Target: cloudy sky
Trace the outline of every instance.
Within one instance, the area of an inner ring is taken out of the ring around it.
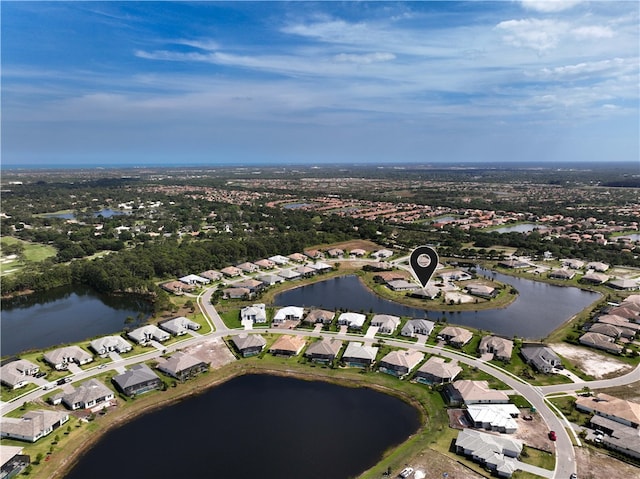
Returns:
[[[637,1],[546,1],[398,2],[2,2],[2,165],[102,165],[326,163],[348,162],[401,163],[524,161],[640,161],[639,87],[640,5]]]

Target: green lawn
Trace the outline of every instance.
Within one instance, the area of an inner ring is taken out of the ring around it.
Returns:
[[[22,254],[18,259],[1,263],[1,273],[2,275],[14,273],[19,271],[30,263],[42,261],[57,254],[57,250],[51,246],[32,243],[11,237],[3,237],[0,241],[3,247],[15,244],[22,244],[24,249]]]

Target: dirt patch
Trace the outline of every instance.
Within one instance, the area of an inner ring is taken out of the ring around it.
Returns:
[[[445,302],[452,302],[456,304],[473,303],[476,298],[466,294],[457,292],[444,292]]]
[[[221,338],[214,338],[185,349],[183,351],[209,364],[212,369],[217,369],[236,360],[235,357]]]
[[[529,409],[525,408],[520,410],[521,414],[516,420],[518,427],[517,431],[508,437],[520,440],[525,444],[530,447],[544,451],[554,453],[554,443],[548,438],[549,428],[540,414],[530,414]],[[522,419],[526,416],[531,417],[531,420]]]
[[[468,468],[456,460],[434,450],[429,449],[420,453],[407,464],[414,468],[416,472],[415,477],[442,478],[444,473],[448,474],[447,479],[480,479],[485,477]],[[390,477],[398,477],[393,475]]]
[[[558,354],[566,358],[574,364],[585,373],[597,379],[599,379],[613,375],[628,372],[633,368],[630,365],[592,350],[586,348],[574,346],[568,344],[556,343],[549,346]]]
[[[618,398],[634,402],[640,403],[640,381],[629,384],[610,388],[602,389],[597,390],[597,392],[603,392],[612,396],[618,397]]]
[[[633,478],[638,477],[640,471],[638,467],[623,462],[608,456],[588,447],[575,448],[577,467],[577,474],[580,479],[624,478]]]

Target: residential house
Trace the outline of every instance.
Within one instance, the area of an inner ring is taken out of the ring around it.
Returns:
[[[473,283],[475,284],[470,284],[466,285],[466,289],[468,294],[479,297],[484,298],[493,298],[498,294],[498,290],[496,288],[486,285]]]
[[[505,404],[509,403],[509,397],[505,392],[489,388],[487,381],[460,380],[456,380],[445,389],[445,395],[449,404],[463,404],[467,405],[474,404]]]
[[[372,346],[367,346],[360,342],[349,342],[344,353],[343,352],[342,360],[348,367],[370,367],[374,364],[379,348]]]
[[[501,360],[506,362],[510,361],[514,344],[512,340],[510,340],[496,336],[486,336],[481,339],[478,350],[480,354],[493,354],[493,358],[496,360]]]
[[[260,267],[256,264],[249,262],[243,262],[235,267],[239,269],[245,273],[254,273],[260,270]]]
[[[405,280],[394,280],[386,283],[388,288],[394,291],[411,291],[415,290],[419,288],[419,286],[412,282]]]
[[[435,286],[431,284],[427,284],[425,287],[416,289],[407,294],[409,297],[422,299],[424,300],[428,299],[432,300],[436,298],[440,293],[440,289]]]
[[[279,309],[275,314],[273,320],[274,323],[281,323],[285,321],[301,321],[304,315],[304,309],[301,307],[293,306],[289,306]]]
[[[549,373],[555,368],[562,368],[561,360],[551,348],[544,346],[530,345],[532,346],[523,346],[520,351],[526,363],[531,365],[540,372]]]
[[[46,352],[43,359],[57,370],[66,370],[69,364],[74,363],[80,366],[93,361],[93,356],[79,347],[77,346],[68,346]]]
[[[223,295],[225,299],[246,299],[251,297],[252,295],[251,291],[247,288],[237,287],[228,288],[223,291]]]
[[[414,378],[419,382],[427,384],[441,384],[453,381],[457,375],[461,373],[462,369],[455,360],[448,362],[446,362],[442,357],[432,356],[416,371]]]
[[[408,279],[408,274],[403,271],[383,271],[376,274],[373,279],[377,282],[388,283],[393,281],[404,280]]]
[[[114,336],[107,336],[96,339],[90,342],[90,348],[100,356],[104,356],[111,352],[115,352],[119,354],[128,352],[132,350],[132,345],[120,336]]]
[[[250,321],[255,324],[262,324],[267,322],[266,309],[265,304],[260,303],[241,308],[240,315],[241,322],[246,321]]]
[[[346,325],[350,328],[355,329],[362,329],[363,326],[366,320],[366,316],[360,313],[344,312],[339,315],[338,320],[338,325]]]
[[[576,400],[576,408],[581,411],[595,414],[636,429],[640,429],[640,404],[635,402],[624,400],[604,393],[600,393],[594,396],[584,397],[578,397]]]
[[[127,333],[127,336],[139,344],[145,345],[152,341],[162,342],[170,339],[170,334],[164,331],[155,325],[146,325]]]
[[[331,323],[335,317],[335,312],[327,310],[317,309],[312,309],[307,315],[304,319],[304,322],[313,324],[317,323],[321,323],[327,325]]]
[[[308,258],[304,255],[300,253],[294,253],[287,256],[292,261],[296,262],[301,263],[305,262],[307,259]]]
[[[308,266],[312,268],[319,272],[327,271],[332,269],[332,266],[324,262],[319,261],[317,262]]]
[[[39,439],[51,433],[69,420],[69,416],[67,412],[62,411],[42,410],[35,410],[25,413],[21,418],[3,417],[0,423],[0,437],[19,440],[34,443]],[[6,476],[0,475],[1,478]]]
[[[262,269],[266,269],[266,270],[275,268],[276,264],[272,261],[268,259],[262,259],[255,262],[255,265]]]
[[[448,271],[441,271],[439,274],[443,281],[447,282],[458,281],[464,281],[472,279],[472,276],[468,272],[459,270],[450,270]]]
[[[601,262],[588,262],[586,266],[587,269],[592,269],[596,271],[597,272],[605,272],[609,269],[609,265],[605,263]]]
[[[511,434],[515,433],[519,427],[515,420],[518,416],[520,411],[514,404],[474,404],[467,407],[465,412],[473,427],[502,433]]]
[[[5,363],[0,367],[0,382],[11,389],[17,389],[25,386],[30,382],[32,377],[36,375],[39,371],[39,366],[27,360],[21,359],[17,359],[17,360]]]
[[[66,407],[72,410],[83,409],[92,409],[98,406],[108,406],[115,396],[112,390],[96,379],[91,379],[81,384],[70,393],[62,393],[55,396],[51,399],[54,404],[64,403]]]
[[[171,281],[160,284],[160,287],[166,291],[177,295],[181,295],[186,292],[191,292],[197,289],[197,285],[187,284],[183,283],[179,281]]]
[[[470,331],[459,327],[447,326],[440,331],[439,336],[441,337],[451,345],[457,347],[462,347],[466,344],[472,339],[473,335]]]
[[[132,365],[127,371],[112,378],[113,384],[123,393],[128,396],[134,396],[154,390],[160,389],[163,383],[159,376],[144,363]]]
[[[619,290],[627,291],[631,291],[639,289],[640,285],[637,280],[633,279],[624,279],[616,278],[618,279],[613,279],[606,283],[609,287]]]
[[[229,277],[234,277],[239,276],[243,273],[242,272],[241,270],[233,266],[229,266],[222,269],[221,268],[221,272],[224,276]]]
[[[327,250],[326,253],[330,258],[335,258],[342,257],[344,254],[344,250],[343,250],[339,248],[334,248]]]
[[[282,335],[275,341],[269,350],[270,354],[281,356],[298,356],[306,344],[306,338],[298,336],[288,335]]]
[[[372,255],[371,256],[378,259],[384,259],[389,258],[393,255],[393,251],[386,249],[382,249],[372,253]]]
[[[0,445],[0,477],[4,479],[10,479],[16,477],[30,465],[31,459],[29,455],[23,454],[23,448],[18,446]]]
[[[265,288],[265,284],[255,279],[246,279],[246,280],[234,283],[234,287],[239,288],[247,288],[252,294],[258,292]]]
[[[409,319],[405,324],[401,330],[401,335],[407,337],[416,337],[416,335],[420,335],[429,336],[434,328],[435,324],[434,322],[424,319]]]
[[[318,270],[310,266],[303,265],[298,267],[292,270],[300,274],[302,278],[306,278],[311,277],[318,273]]]
[[[268,258],[268,259],[277,265],[281,266],[286,265],[288,264],[290,260],[286,257],[281,255],[277,255],[273,256]]]
[[[582,277],[579,281],[594,284],[604,284],[611,278],[607,275],[602,273],[590,272]]]
[[[260,334],[252,334],[242,333],[232,337],[231,341],[240,354],[244,357],[248,357],[260,354],[266,345],[266,341]]]
[[[296,271],[292,269],[287,269],[289,270],[282,270],[277,274],[286,280],[293,281],[291,280],[296,280],[302,278],[302,277],[301,273],[297,272]]]
[[[393,335],[400,324],[400,318],[396,316],[384,314],[377,314],[372,317],[371,326],[378,327],[378,332],[382,334],[386,334]]]
[[[620,423],[598,415],[594,415],[590,420],[591,426],[595,429],[606,433],[601,438],[601,445],[607,448],[635,458],[640,459],[640,431],[636,428],[624,425]]]
[[[507,437],[485,433],[471,429],[464,429],[459,432],[455,442],[456,453],[467,456],[474,461],[491,470],[495,471],[496,475],[509,478],[518,468],[518,463],[510,458],[518,458],[523,451],[523,445],[520,441]]]
[[[350,251],[350,254],[357,257],[364,257],[367,253],[367,251],[363,249],[357,248]]]
[[[181,316],[159,323],[160,328],[161,328],[175,336],[185,335],[188,331],[196,331],[201,328],[200,324],[185,317]]]
[[[208,370],[208,364],[195,357],[183,352],[179,351],[171,355],[168,359],[160,358],[158,364],[157,368],[161,371],[181,381],[184,381],[193,377],[203,372]]]
[[[206,270],[198,275],[208,279],[213,282],[218,281],[222,279],[223,275],[222,273],[214,270]]]
[[[563,266],[573,269],[577,270],[582,269],[585,265],[584,261],[583,261],[576,259],[565,259],[561,260]]]
[[[304,356],[315,362],[326,363],[332,362],[337,356],[342,346],[343,342],[334,338],[323,338],[322,340],[311,343],[305,352]]]
[[[611,324],[603,323],[594,323],[589,327],[588,331],[605,335],[610,337],[616,340],[621,336],[622,332],[621,328],[618,327]]]
[[[564,280],[570,280],[574,278],[575,276],[575,272],[565,269],[555,269],[557,270],[553,270],[548,274],[549,278]]]
[[[317,250],[305,250],[304,253],[308,258],[315,260],[323,258],[323,255],[321,251]]]
[[[497,264],[502,267],[512,269],[520,269],[525,268],[531,266],[526,262],[514,258],[510,259],[504,260],[498,262]]]
[[[591,332],[587,332],[579,338],[579,342],[584,345],[616,354],[621,354],[624,348],[621,346],[614,343],[614,339],[608,336],[602,334]]]
[[[640,332],[640,324],[617,315],[611,314],[606,314],[598,317],[597,320],[600,323],[610,324],[622,328],[633,329],[636,333]]]
[[[200,276],[193,274],[191,274],[186,276],[179,278],[179,281],[185,284],[190,285],[205,285],[210,283],[211,281],[210,279]]]
[[[422,352],[414,350],[396,350],[388,353],[380,360],[379,369],[382,372],[402,378],[409,374],[424,358],[424,354]]]
[[[266,286],[271,286],[277,284],[282,283],[285,281],[282,277],[275,274],[264,274],[266,275],[261,275],[256,278],[258,280],[264,284]]]

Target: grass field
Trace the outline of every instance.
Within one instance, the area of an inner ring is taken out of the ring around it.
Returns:
[[[0,239],[3,249],[9,245],[22,244],[24,249],[23,254],[15,260],[7,260],[4,256],[0,262],[0,275],[12,274],[19,271],[30,263],[39,262],[51,257],[55,256],[57,252],[55,248],[51,246],[32,243],[11,237],[4,237]]]

